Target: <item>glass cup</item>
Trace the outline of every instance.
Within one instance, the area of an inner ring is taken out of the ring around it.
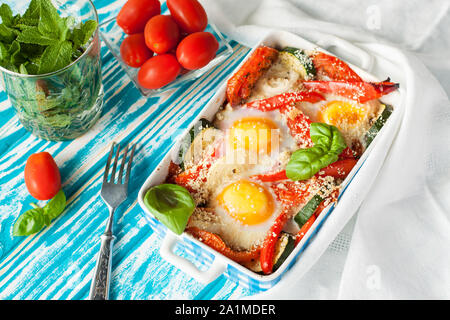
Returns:
[[[29,75],[12,72],[0,66],[0,74],[7,94],[13,106],[22,125],[35,136],[47,140],[56,141],[73,139],[83,134],[92,127],[101,115],[103,103],[103,87],[101,81],[101,67],[99,33],[97,29],[85,47],[85,52],[69,65],[59,70],[50,73],[39,75]],[[73,0],[69,1],[52,1],[61,16],[72,16],[79,22],[92,19],[98,22],[98,16],[95,8],[91,0]],[[10,0],[5,2],[9,4],[14,13],[25,11],[30,2]]]

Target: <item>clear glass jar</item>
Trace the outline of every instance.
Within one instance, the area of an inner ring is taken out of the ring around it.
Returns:
[[[103,103],[103,87],[101,81],[101,67],[99,33],[97,28],[86,47],[85,52],[68,66],[51,73],[39,75],[27,75],[13,72],[0,66],[0,74],[3,81],[4,87],[12,105],[15,109],[22,125],[35,136],[48,140],[56,141],[73,139],[83,134],[92,127],[101,115]],[[89,0],[76,0],[72,1],[52,1],[62,16],[71,16],[80,21],[91,20],[98,21],[98,16],[93,3]],[[26,8],[22,1],[13,1],[6,1],[11,7],[14,12],[23,12]]]

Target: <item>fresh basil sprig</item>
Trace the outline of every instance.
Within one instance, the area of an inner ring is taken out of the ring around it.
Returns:
[[[146,206],[157,219],[171,230],[177,234],[181,234],[184,230],[187,224],[189,218],[193,212],[196,206],[194,201],[188,190],[181,186],[174,184],[163,184],[153,187],[148,190],[144,198],[144,202]]]
[[[59,216],[64,210],[66,205],[66,197],[62,189],[43,207],[40,207],[35,204],[31,204],[33,208],[21,214],[15,223],[13,227],[13,236],[25,236],[33,234],[41,230],[44,226],[49,226],[52,220]]]
[[[313,142],[314,146],[310,148],[300,149],[294,152],[291,156],[286,168],[286,174],[288,178],[295,181],[308,179],[325,167],[338,160],[338,156],[346,147],[345,141],[338,129],[334,126],[323,123],[311,123],[310,128],[310,135]]]

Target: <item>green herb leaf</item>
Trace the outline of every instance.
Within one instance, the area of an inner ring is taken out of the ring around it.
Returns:
[[[56,8],[53,5],[50,0],[40,0],[40,19],[38,25],[39,30],[41,34],[46,34],[56,39],[60,39],[62,25],[64,24],[63,20],[58,13]]]
[[[301,180],[306,180],[310,178],[321,169],[338,160],[339,154],[347,147],[344,139],[339,131],[336,127],[322,123],[312,123],[310,126],[310,133],[311,139],[314,143],[314,147],[303,149],[299,149],[292,154],[289,162],[286,168],[286,173],[287,177],[294,181]]]
[[[176,184],[161,184],[148,190],[144,198],[144,202],[146,206],[154,216],[171,230],[177,234],[181,234],[184,230],[187,224],[189,218],[193,212],[196,206],[194,201],[188,190]]]
[[[70,39],[74,44],[74,49],[76,49],[82,46],[88,42],[97,28],[97,22],[93,20],[88,20],[81,24],[81,26],[77,28],[74,28],[72,32],[68,35],[68,39]]]
[[[27,27],[17,36],[16,40],[23,43],[42,45],[50,45],[54,43],[56,42],[54,41],[59,41],[59,38],[54,39],[53,34],[43,34],[39,31],[38,27]]]
[[[0,7],[0,16],[2,19],[2,23],[9,27],[13,25],[14,25],[14,19],[12,11],[8,4],[2,4]]]
[[[59,216],[64,210],[66,206],[66,198],[65,194],[62,189],[43,207],[44,213],[44,215],[50,219],[50,220],[55,218]]]
[[[13,227],[13,236],[24,236],[32,234],[37,232],[41,230],[45,223],[44,218],[44,210],[41,208],[34,208],[25,212],[21,215],[19,217],[15,223]]]
[[[48,46],[44,51],[41,58],[41,63],[39,69],[39,73],[42,74],[52,72],[63,68],[68,65],[72,62],[71,58],[72,54],[72,46],[71,42],[67,41],[61,41],[63,42],[56,43]]]
[[[37,26],[38,24],[39,19],[40,15],[41,1],[39,0],[31,0],[29,6],[19,21],[28,25]],[[23,22],[23,21],[27,21],[28,23]]]

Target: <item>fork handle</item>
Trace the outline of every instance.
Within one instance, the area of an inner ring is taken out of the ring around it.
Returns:
[[[101,250],[100,250],[95,269],[94,277],[91,284],[89,299],[92,300],[108,300],[109,298],[110,277],[111,273],[111,267],[113,244],[116,237],[110,232],[105,232],[101,237]]]

